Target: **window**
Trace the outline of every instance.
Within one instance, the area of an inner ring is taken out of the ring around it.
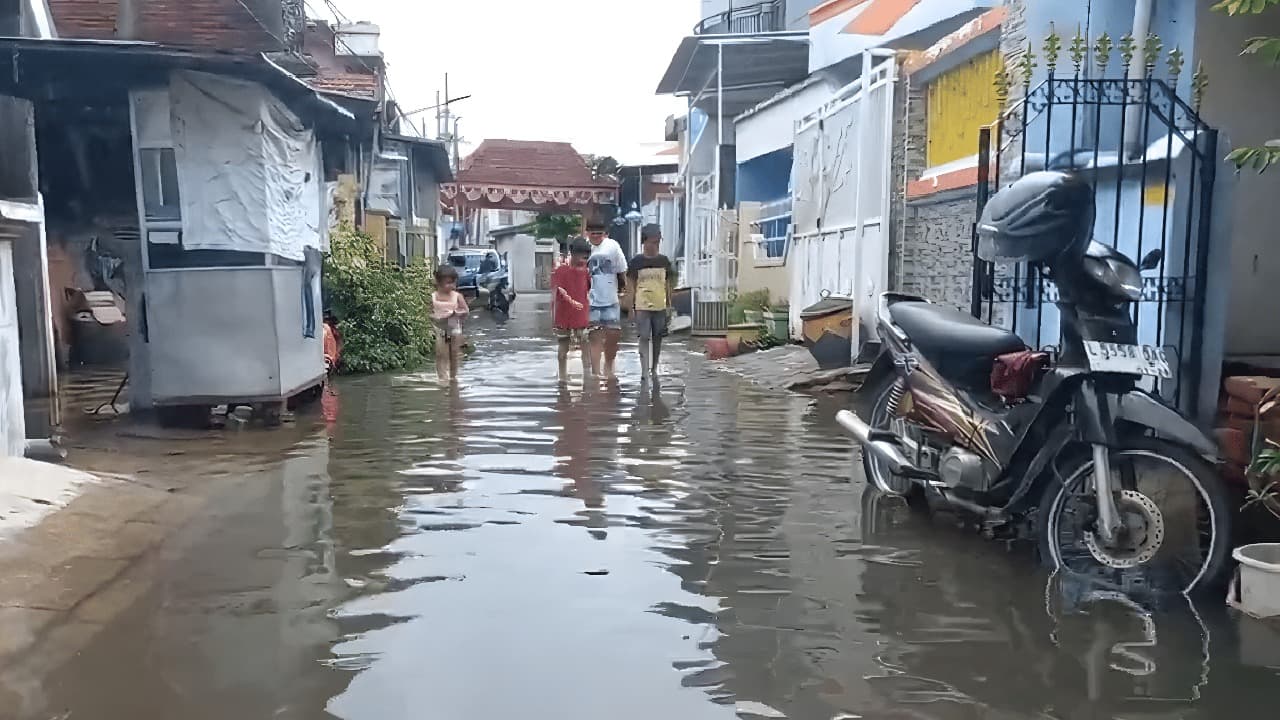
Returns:
[[[143,185],[144,209],[148,220],[181,220],[181,212],[175,151],[171,148],[149,148],[140,150],[141,176]]]
[[[509,227],[515,224],[514,221],[513,212],[508,210],[500,210],[498,213],[498,227]]]
[[[762,204],[760,218],[755,224],[758,234],[756,238],[758,242],[756,253],[756,260],[780,260],[786,256],[787,245],[793,217],[790,198],[784,199]]]
[[[454,254],[449,256],[449,261],[451,265],[460,270],[475,270],[480,267],[482,259],[481,255],[471,254]]]
[[[1000,108],[992,79],[1000,65],[1000,52],[992,51],[969,60],[931,80],[927,86],[927,163],[931,168],[967,158],[977,154],[979,129],[997,121]]]

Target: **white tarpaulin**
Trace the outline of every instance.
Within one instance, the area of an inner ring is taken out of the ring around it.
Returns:
[[[321,246],[321,196],[317,144],[313,132],[305,128],[293,113],[262,86],[250,82],[197,72],[174,72],[170,84],[173,135],[181,201],[184,248],[268,253],[299,261],[304,259],[304,248]]]

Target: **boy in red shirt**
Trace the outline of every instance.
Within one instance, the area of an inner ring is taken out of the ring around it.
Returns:
[[[576,345],[582,357],[584,379],[589,378],[587,344],[587,329],[589,325],[589,292],[591,279],[587,265],[591,252],[591,245],[580,236],[570,243],[570,261],[555,268],[551,278],[553,325],[558,342],[558,378],[561,385],[568,383],[567,362],[571,347]]]

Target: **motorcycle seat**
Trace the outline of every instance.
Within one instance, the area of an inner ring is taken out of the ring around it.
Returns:
[[[982,321],[952,307],[917,301],[902,301],[889,306],[889,314],[894,323],[905,332],[920,354],[946,379],[961,386],[976,389],[989,389],[991,372],[994,360],[998,356],[1023,350],[1027,348],[1019,336],[1006,330],[988,325]]]

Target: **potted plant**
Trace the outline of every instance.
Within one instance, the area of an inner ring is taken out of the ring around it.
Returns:
[[[1232,556],[1240,564],[1237,584],[1230,596],[1231,603],[1251,616],[1268,618],[1280,616],[1280,543],[1255,543],[1236,548]],[[1268,439],[1267,447],[1260,452],[1249,469],[1250,483],[1250,504],[1260,504],[1275,516],[1280,517],[1280,445]]]

